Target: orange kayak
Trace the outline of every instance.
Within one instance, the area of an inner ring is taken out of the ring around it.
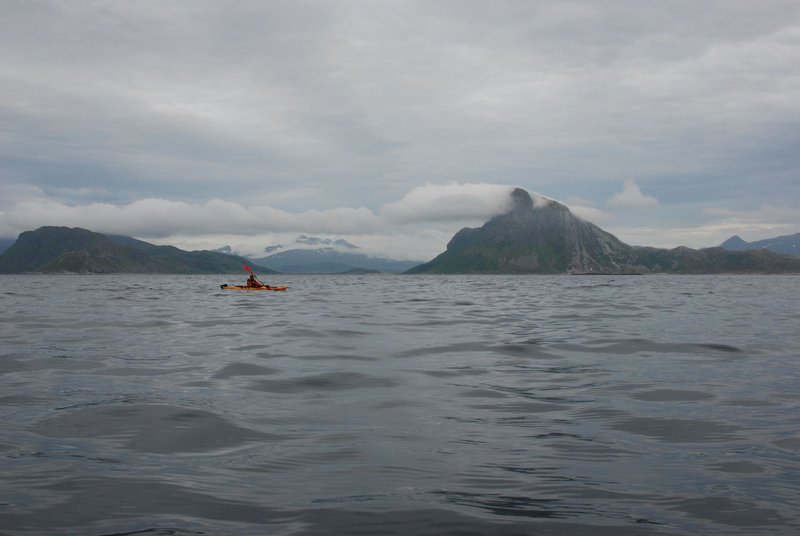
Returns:
[[[256,291],[284,291],[288,289],[288,286],[283,285],[281,286],[257,287],[249,287],[242,285],[233,285],[223,284],[219,286],[223,290],[233,290]]]

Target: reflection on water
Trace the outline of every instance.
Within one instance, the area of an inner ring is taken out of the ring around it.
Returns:
[[[219,291],[219,276],[4,276],[0,325],[0,534],[522,534],[553,535],[798,534],[800,525],[796,499],[800,494],[800,380],[797,375],[800,285],[794,276],[635,277],[285,276],[289,292],[252,295]]]

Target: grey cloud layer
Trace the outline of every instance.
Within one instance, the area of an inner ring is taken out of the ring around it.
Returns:
[[[267,205],[244,205],[216,199],[203,203],[178,202],[161,199],[142,199],[126,205],[99,203],[68,205],[42,198],[19,202],[0,214],[0,229],[12,235],[44,225],[61,225],[82,227],[104,232],[163,238],[173,235],[234,234],[242,235],[292,232],[297,233],[307,232],[342,235],[364,235],[384,233],[392,227],[412,227],[442,224],[448,229],[468,222],[481,222],[509,208],[511,186],[451,183],[447,185],[429,185],[416,188],[401,199],[385,205],[376,212],[363,207],[291,212]]]
[[[641,198],[629,189],[628,207],[640,203],[677,214],[676,205],[717,202],[734,210],[800,201],[796,181],[800,163],[800,5],[795,1],[708,1],[700,8],[696,2],[417,2],[321,1],[271,2],[200,1],[145,2],[5,2],[0,27],[0,182],[15,195],[0,201],[0,210],[10,211],[22,201],[84,207],[96,201],[123,208],[159,198],[201,207],[218,198],[242,207],[269,206],[288,215],[362,208],[388,222],[410,221],[416,213],[393,212],[392,204],[428,183],[516,183],[559,199],[580,196],[599,206],[619,191],[622,182],[636,180]],[[22,195],[23,187],[37,188],[35,197]],[[701,226],[698,209],[685,211]]]

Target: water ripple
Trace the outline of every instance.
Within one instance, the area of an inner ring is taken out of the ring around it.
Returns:
[[[560,536],[794,535],[800,530],[800,462],[797,304],[800,290],[795,277],[661,277],[285,276],[291,290],[271,297],[220,292],[218,276],[130,276],[99,276],[7,276],[0,327],[0,405],[4,416],[0,437],[0,533],[17,536],[160,534],[292,535],[485,534]]]

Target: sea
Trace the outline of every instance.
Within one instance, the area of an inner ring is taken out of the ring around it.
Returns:
[[[221,291],[220,284],[244,283],[244,275],[0,275],[0,533],[4,535],[622,535],[800,535],[800,276],[746,275],[674,276],[277,275],[261,279],[290,286],[286,292]]]

